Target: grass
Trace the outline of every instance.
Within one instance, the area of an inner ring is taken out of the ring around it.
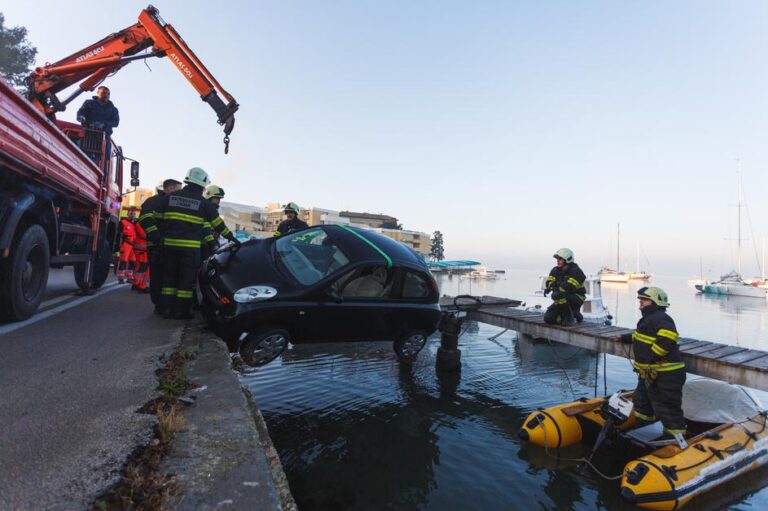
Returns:
[[[122,474],[121,479],[94,502],[93,509],[98,511],[117,510],[144,511],[162,511],[169,510],[173,501],[180,493],[180,489],[173,476],[158,473],[163,461],[171,451],[175,435],[186,428],[182,411],[183,405],[177,398],[193,387],[193,383],[187,379],[183,369],[185,363],[197,356],[194,351],[179,345],[159,372],[159,381],[157,389],[162,392],[161,396],[152,400],[144,405],[138,412],[153,414],[157,417],[157,424],[154,429],[154,436],[148,445],[139,448],[131,457]]]

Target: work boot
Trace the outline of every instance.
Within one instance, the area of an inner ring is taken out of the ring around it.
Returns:
[[[565,318],[561,321],[560,326],[566,327],[570,327],[575,325],[578,323],[571,317],[567,318]]]
[[[122,278],[119,278],[118,281],[119,284],[122,284],[126,281]]]
[[[154,310],[154,314],[157,315],[161,315],[159,316],[165,315],[165,311],[160,307],[159,306],[155,306]]]
[[[138,285],[134,284],[131,287],[131,291],[138,291],[139,289]]]
[[[149,294],[150,292],[151,291],[147,288],[139,288],[138,291],[141,294]]]

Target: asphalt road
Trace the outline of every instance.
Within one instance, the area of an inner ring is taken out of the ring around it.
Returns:
[[[137,413],[138,408],[156,395],[156,370],[160,356],[178,343],[182,323],[153,316],[149,295],[140,295],[111,280],[95,295],[83,297],[72,296],[76,287],[70,270],[53,270],[40,313],[25,322],[0,324],[0,509],[87,509],[95,498],[117,479],[120,470],[134,449],[150,439],[154,417]]]

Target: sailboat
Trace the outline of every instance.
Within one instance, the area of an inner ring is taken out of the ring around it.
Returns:
[[[627,283],[630,279],[630,274],[619,270],[620,266],[620,224],[617,224],[617,261],[616,270],[611,269],[606,266],[604,266],[599,270],[598,275],[601,282],[608,282]]]
[[[742,203],[743,193],[743,189],[741,179],[741,170],[737,171],[737,195],[738,199],[737,206],[738,215],[737,256],[737,268],[722,276],[719,281],[709,284],[698,286],[695,287],[707,294],[728,295],[761,298],[765,299],[768,294],[768,289],[762,288],[745,282],[741,275],[741,209],[747,206]]]
[[[703,291],[703,285],[710,284],[710,280],[704,279],[703,268],[703,260],[700,256],[700,272],[698,278],[689,279],[687,283],[692,286],[695,286],[699,291]]]
[[[645,281],[650,279],[652,275],[643,270],[641,272],[639,263],[640,257],[640,248],[639,241],[636,245],[636,271],[631,273],[630,274],[630,280],[641,280]]]

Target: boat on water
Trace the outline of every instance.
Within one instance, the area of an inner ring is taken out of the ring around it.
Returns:
[[[719,281],[710,284],[696,285],[696,289],[706,294],[727,295],[760,298],[765,299],[768,294],[768,289],[746,282],[741,275],[741,247],[743,239],[741,233],[741,209],[747,207],[743,197],[743,189],[740,169],[737,173],[737,201],[738,219],[737,224],[738,228],[736,256],[736,269],[722,276]]]
[[[495,280],[499,278],[499,274],[493,271],[489,271],[486,267],[481,266],[474,270],[473,270],[466,274],[461,275],[461,278],[465,279],[488,280]]]
[[[585,280],[586,298],[581,310],[585,322],[594,323],[602,325],[610,325],[613,318],[610,313],[602,298],[600,279],[593,275],[588,275]],[[525,302],[516,308],[532,312],[540,312],[543,314],[552,302],[551,297],[543,295],[546,289],[546,277],[542,276],[540,279],[540,285],[538,290],[527,296]]]
[[[683,389],[683,409],[690,432],[696,436],[673,443],[656,441],[664,429],[659,422],[635,429],[635,415],[631,408],[632,391],[621,391],[611,396],[581,400],[531,412],[517,435],[523,440],[548,449],[556,449],[580,443],[592,445],[607,439],[602,445],[627,444],[641,454],[627,463],[622,473],[619,491],[622,498],[630,503],[646,509],[663,510],[678,510],[696,497],[728,481],[768,463],[768,414],[756,395],[743,387],[705,378],[687,381]],[[594,453],[607,456],[623,450],[598,446]]]
[[[642,281],[649,280],[652,276],[652,275],[644,271],[639,271],[641,272],[633,272],[629,274],[630,276],[630,280],[644,280]]]
[[[722,276],[717,282],[706,284],[696,285],[695,288],[706,294],[727,295],[760,298],[765,299],[768,295],[768,289],[759,285],[747,283],[736,271],[732,271],[727,274]]]
[[[598,273],[599,279],[602,282],[609,282],[626,283],[630,281],[631,275],[626,272],[621,272],[611,269],[607,267],[602,267]]]

